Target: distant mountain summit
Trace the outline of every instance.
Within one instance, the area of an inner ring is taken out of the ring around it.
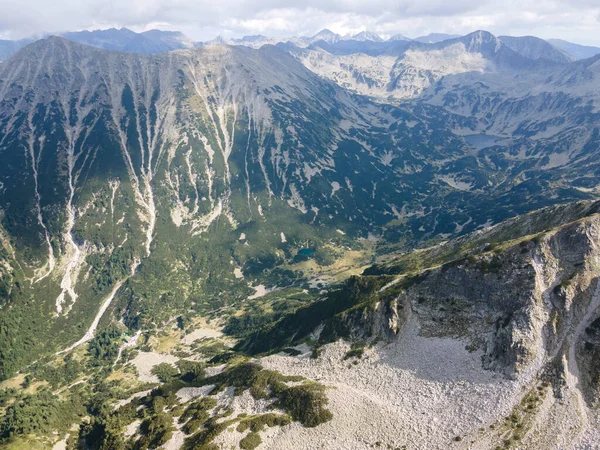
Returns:
[[[500,36],[499,39],[510,48],[520,54],[528,58],[536,60],[544,60],[562,63],[567,63],[575,60],[575,57],[556,47],[547,41],[533,36],[514,37],[508,36]]]
[[[490,55],[496,54],[502,47],[502,43],[492,34],[483,30],[478,30],[461,37],[446,41],[442,41],[442,44],[448,44],[455,41],[459,41],[464,43],[466,52],[475,52]]]
[[[558,39],[549,39],[548,42],[557,48],[563,51],[577,59],[584,59],[592,57],[596,55],[600,54],[600,47],[588,46],[581,45],[569,42],[564,40]]]
[[[343,38],[338,34],[333,32],[327,29],[323,29],[318,33],[311,38],[310,40],[313,42],[320,41],[324,41],[330,44],[333,44],[340,41]]]
[[[264,45],[275,44],[279,41],[278,40],[262,35],[251,35],[249,36],[245,36],[239,39],[232,39],[221,42],[230,45],[239,45],[248,47],[253,48],[259,48]]]
[[[25,39],[21,40],[0,40],[0,62],[6,59],[19,50],[25,46],[33,42],[33,39]]]
[[[381,37],[374,33],[369,31],[363,31],[351,37],[351,40],[359,41],[363,42],[367,41],[374,42],[382,42],[384,41]]]
[[[138,33],[126,28],[111,28],[103,30],[69,32],[58,35],[74,42],[106,49],[131,53],[150,54],[164,53],[169,51],[215,44],[233,45],[257,48],[267,45],[285,44],[302,48],[306,48],[312,45],[328,45],[327,51],[347,53],[364,53],[374,55],[396,53],[408,43],[437,44],[461,38],[458,34],[432,33],[412,39],[400,33],[396,34],[385,40],[373,31],[364,31],[354,35],[342,36],[326,28],[311,36],[275,37],[265,35],[250,35],[239,38],[228,38],[220,36],[206,42],[196,42],[178,31],[164,31],[156,29]],[[556,39],[546,41],[532,36],[519,37],[503,36],[499,38],[508,48],[529,59],[561,63],[588,58],[600,53],[600,47],[584,46]],[[24,39],[16,41],[0,39],[0,62],[36,39]],[[492,39],[480,33],[479,40]],[[472,33],[466,36],[474,37]],[[473,45],[479,45],[474,40]]]
[[[401,34],[395,34],[388,39],[389,42],[398,41],[411,41],[411,39]]]
[[[415,41],[425,43],[436,43],[451,39],[454,39],[460,37],[460,35],[451,34],[435,33],[430,33],[430,34],[423,36],[418,37],[413,39]]]
[[[69,32],[58,35],[73,42],[109,50],[115,50],[129,53],[148,54],[163,53],[175,50],[194,47],[194,41],[180,32],[174,31],[150,30],[139,34],[127,28],[111,28],[103,30]],[[13,54],[34,41],[34,39],[24,39],[15,41],[0,40],[0,61],[5,60]]]
[[[74,32],[66,33],[62,35],[65,39],[82,44],[89,45],[110,50],[117,50],[132,53],[148,54],[159,53],[163,53],[174,50],[193,47],[193,41],[186,36],[179,32],[152,30],[141,33],[137,33],[126,28],[117,29],[113,28],[105,30],[101,30]]]
[[[195,46],[195,42],[184,34],[178,31],[166,31],[155,29],[141,33],[141,35],[148,39],[166,46],[169,46],[174,49],[185,48],[192,48]]]

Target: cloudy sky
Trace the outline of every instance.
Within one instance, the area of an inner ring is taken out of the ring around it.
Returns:
[[[110,0],[0,0],[0,38],[13,39],[53,32],[99,29],[113,27],[126,27],[139,31],[155,28],[181,31],[196,40],[207,40],[219,35],[234,37],[250,34],[265,34],[280,37],[295,35],[312,35],[324,27],[342,34],[371,30],[385,36],[400,33],[410,37],[436,32],[463,34],[479,29],[485,29],[497,35],[534,35],[544,38],[561,38],[584,44],[600,45],[600,0],[321,0]]]

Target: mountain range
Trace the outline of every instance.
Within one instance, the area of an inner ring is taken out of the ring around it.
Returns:
[[[369,31],[347,38],[325,30],[312,37],[279,41],[259,36],[197,44],[178,33],[120,30],[70,33],[29,42],[2,43],[7,59],[0,64],[0,353],[0,445],[10,448],[136,449],[295,448],[592,448],[599,441],[600,269],[600,54],[590,57],[534,37],[497,37],[483,30],[463,36],[431,35],[411,40],[398,34],[386,41]]]
[[[83,44],[106,49],[126,52],[148,54],[168,52],[174,50],[193,47],[197,44],[181,33],[161,30],[150,30],[145,32],[137,33],[126,28],[117,29],[112,28],[103,30],[71,32],[60,34],[66,39]],[[14,41],[0,40],[0,61],[7,59],[13,53],[35,41],[37,39],[30,38]]]
[[[388,43],[409,41],[433,44],[462,37],[460,35],[439,33],[432,33],[412,39],[397,33],[385,40],[373,32],[364,31],[354,35],[343,36],[326,29],[310,37],[274,38],[261,35],[245,36],[241,38],[227,39],[220,37],[204,42],[196,42],[179,32],[154,30],[138,33],[126,28],[112,29],[63,33],[58,35],[74,42],[111,50],[146,54],[161,53],[215,43],[244,46],[258,48],[263,45],[275,45],[281,43],[290,43],[300,47],[307,47],[320,41],[330,44],[336,44],[342,41],[356,53],[362,51],[361,42],[375,43],[372,48],[386,48]],[[500,38],[507,45],[519,53],[521,47],[524,56],[530,57],[534,54],[555,60],[560,54],[564,60],[585,59],[600,53],[600,47],[585,46],[558,39],[542,40],[533,36],[517,37],[504,36]],[[30,38],[18,40],[0,40],[0,61],[4,60],[17,51],[36,39]]]

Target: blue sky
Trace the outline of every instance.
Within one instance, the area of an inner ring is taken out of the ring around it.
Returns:
[[[307,0],[301,1],[277,0],[127,0],[0,0],[0,38],[13,39],[48,33],[124,26],[139,31],[155,28],[181,31],[195,40],[207,40],[219,35],[234,37],[250,34],[264,34],[280,37],[296,35],[311,35],[323,28],[328,28],[341,34],[354,33],[368,29],[384,36],[400,33],[410,37],[436,32],[463,34],[479,29],[484,29],[498,35],[534,35],[544,38],[560,38],[583,44],[600,45],[600,0],[338,0]]]

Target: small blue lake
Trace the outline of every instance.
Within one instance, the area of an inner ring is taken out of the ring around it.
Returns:
[[[464,135],[463,137],[468,144],[478,149],[483,149],[495,146],[507,146],[509,142],[509,139],[493,135],[483,134]]]

